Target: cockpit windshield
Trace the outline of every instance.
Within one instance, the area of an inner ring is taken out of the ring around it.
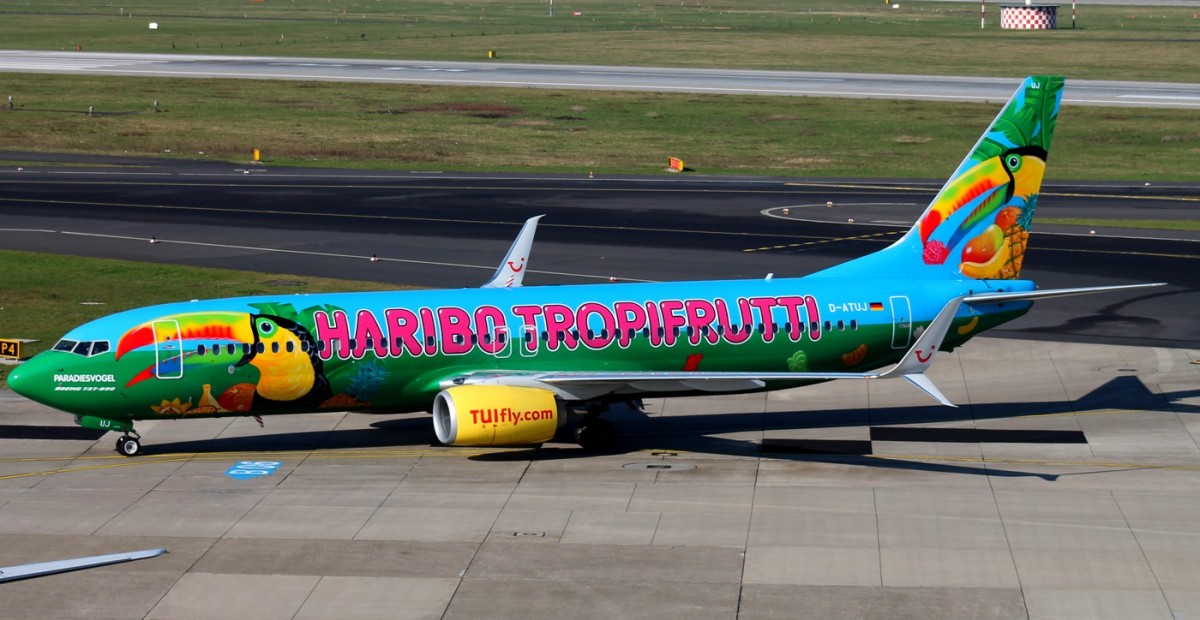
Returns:
[[[53,350],[71,353],[87,357],[98,355],[109,351],[110,347],[110,342],[105,340],[93,341],[78,341],[67,339],[63,339],[54,345]]]

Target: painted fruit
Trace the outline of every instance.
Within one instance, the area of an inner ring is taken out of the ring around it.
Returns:
[[[1021,214],[1021,209],[1014,207],[1006,207],[1000,210],[995,220],[995,225],[1002,230],[1007,230],[1017,223],[1017,221]]]
[[[970,262],[964,262],[960,264],[960,272],[965,276],[977,279],[995,279],[1003,277],[1002,271],[1008,263],[1011,256],[1009,246],[1005,245],[987,261],[982,263]]]
[[[246,412],[250,410],[256,389],[255,384],[245,383],[240,383],[232,386],[224,391],[217,399],[218,402],[223,409],[233,412]]]
[[[986,263],[992,258],[1003,244],[1004,237],[1002,229],[995,225],[989,225],[981,234],[967,243],[962,252],[962,261],[969,263]]]

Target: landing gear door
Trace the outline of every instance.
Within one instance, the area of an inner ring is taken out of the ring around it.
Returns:
[[[910,301],[907,296],[889,296],[892,315],[893,336],[891,345],[893,349],[907,349],[910,344],[912,329]]]
[[[156,346],[156,353],[155,376],[160,379],[178,379],[182,377],[183,371],[183,345],[178,321],[172,320],[161,320],[153,323]]]

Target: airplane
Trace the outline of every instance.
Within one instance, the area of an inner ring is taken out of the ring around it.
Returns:
[[[17,394],[73,414],[81,427],[121,432],[115,449],[127,457],[142,451],[134,421],[339,411],[378,413],[429,411],[438,441],[449,446],[510,446],[549,442],[571,419],[575,440],[588,451],[613,446],[617,430],[603,415],[613,403],[640,403],[641,397],[753,392],[798,387],[831,380],[904,379],[944,405],[954,406],[925,374],[938,352],[951,351],[984,331],[1021,316],[1039,299],[1152,286],[1163,283],[1042,290],[1020,276],[1064,85],[1062,76],[1034,76],[1026,78],[910,230],[887,248],[803,277],[683,282],[522,287],[538,217],[529,219],[492,278],[482,288],[246,297],[173,303],[128,310],[81,325],[11,373],[7,383]]]

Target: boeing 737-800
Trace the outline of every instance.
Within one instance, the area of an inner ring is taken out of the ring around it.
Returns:
[[[548,441],[574,415],[576,440],[589,449],[610,445],[616,429],[602,417],[609,405],[650,395],[671,396],[775,390],[831,380],[903,378],[945,405],[951,404],[925,375],[937,352],[954,349],[983,331],[1025,314],[1037,299],[1148,285],[1041,290],[1020,275],[1062,95],[1062,77],[1027,77],[911,229],[890,247],[802,278],[521,287],[537,217],[528,222],[492,280],[479,289],[247,297],[175,303],[125,311],[80,326],[9,375],[9,386],[22,395],[73,414],[83,427],[121,432],[116,449],[127,456],[141,451],[135,420],[353,411],[363,413],[430,411],[438,440],[449,445],[519,445]]]

